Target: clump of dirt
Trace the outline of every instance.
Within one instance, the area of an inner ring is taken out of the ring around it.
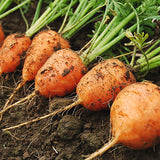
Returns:
[[[71,103],[75,100],[75,93],[67,97],[61,98],[45,99],[44,97],[38,96],[30,100],[26,103],[11,109],[4,114],[3,119],[0,123],[0,158],[3,160],[71,160],[83,160],[85,156],[93,152],[100,147],[110,139],[110,129],[109,110],[98,112],[89,111],[80,105],[68,111],[28,125],[6,132],[2,132],[2,129],[48,114],[55,110],[65,106]],[[160,156],[160,145],[158,145],[148,149],[135,151],[136,150],[131,150],[121,145],[117,145],[96,159],[103,160],[109,159],[112,160],[158,160]],[[15,72],[1,76],[0,85],[0,106],[3,106],[8,96],[12,93],[14,88],[20,80],[22,65]],[[17,11],[1,20],[2,25],[6,34],[6,35],[14,32],[18,32],[22,33],[25,32],[25,24],[21,16],[19,11]],[[78,50],[89,40],[86,36],[92,29],[92,25],[88,25],[71,39],[70,44],[74,50]],[[21,97],[23,97],[32,92],[34,88],[34,82],[28,82],[16,95],[13,101],[17,101]],[[146,79],[150,80],[159,85],[160,85],[160,68],[152,71],[146,78]],[[62,19],[58,19],[54,24],[50,24],[49,27],[56,30],[60,25]],[[34,6],[33,5],[26,16],[28,20],[33,14]],[[157,29],[156,33],[160,33]]]

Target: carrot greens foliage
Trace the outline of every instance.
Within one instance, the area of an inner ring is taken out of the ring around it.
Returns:
[[[149,17],[154,16],[158,16],[159,6],[155,0],[151,1],[150,0],[136,1],[121,1],[121,2],[117,0],[108,0],[106,4],[105,11],[102,20],[96,23],[95,25],[95,29],[93,32],[92,39],[89,43],[87,47],[87,49],[84,47],[81,54],[81,58],[84,59],[86,66],[94,60],[99,56],[105,56],[107,55],[107,51],[125,37],[125,32],[128,28],[131,32],[136,30],[137,28],[137,32],[141,32],[150,24],[148,28],[151,27],[155,27],[155,25]]]
[[[0,19],[1,19],[13,12],[22,7],[26,8],[27,5],[29,8],[30,2],[32,0],[17,1],[16,2],[14,1],[16,4],[13,8],[11,8],[8,10],[7,10],[11,5],[13,2],[13,0],[1,0],[0,3]]]

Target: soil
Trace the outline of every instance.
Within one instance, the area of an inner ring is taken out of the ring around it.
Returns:
[[[110,129],[109,110],[97,112],[90,111],[79,105],[73,109],[57,115],[16,129],[10,130],[10,132],[2,132],[3,128],[9,127],[50,113],[54,110],[65,106],[73,102],[75,99],[76,94],[72,92],[72,94],[62,98],[57,97],[50,99],[46,99],[40,96],[37,96],[26,103],[11,109],[3,115],[3,119],[0,123],[0,159],[3,160],[80,160],[84,159],[84,155],[90,154],[100,147],[110,139]],[[101,160],[158,160],[160,159],[160,145],[157,145],[151,148],[143,150],[132,150],[122,145],[118,144],[96,159]],[[2,75],[0,78],[0,106],[3,106],[7,98],[13,91],[20,80],[22,65],[14,72]],[[0,21],[4,29],[6,35],[16,32],[24,33],[26,28],[25,24],[18,10],[12,14],[6,17]],[[77,50],[81,48],[88,40],[87,35],[92,29],[93,25],[89,25],[73,37],[70,42],[72,49]],[[28,82],[16,95],[13,101],[16,101],[29,94],[34,90],[34,82]],[[150,72],[144,79],[150,80],[159,85],[160,85],[160,69],[159,68]],[[58,30],[59,27],[62,20],[59,19],[49,25],[50,29]],[[35,7],[31,6],[30,10],[26,15],[27,20],[31,22]],[[160,32],[158,24],[155,33],[159,36]]]

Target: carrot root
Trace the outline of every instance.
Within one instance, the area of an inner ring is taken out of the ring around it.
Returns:
[[[98,150],[88,156],[87,157],[85,160],[91,160],[96,157],[103,154],[105,152],[116,144],[117,144],[119,140],[119,136],[112,138],[111,140]]]
[[[12,99],[16,93],[26,82],[24,81],[22,81],[17,87],[14,91],[10,96],[6,102],[3,108],[4,111],[5,107],[6,109],[9,103]],[[1,119],[0,118],[0,120],[1,120]]]
[[[23,123],[10,127],[3,129],[1,130],[3,131],[7,131],[13,129],[18,128],[22,126],[30,124],[34,122],[36,122],[40,120],[42,120],[55,115],[59,113],[63,112],[72,108],[75,106],[80,104],[81,102],[81,100],[79,99],[73,103],[69,105],[64,108],[58,110],[44,116],[40,117],[37,118]]]
[[[4,109],[0,111],[0,114],[2,114],[9,109],[14,107],[29,99],[35,96],[36,94],[35,90],[34,92],[31,93],[33,94],[28,95],[28,96],[23,98],[15,103],[11,105],[10,105]]]

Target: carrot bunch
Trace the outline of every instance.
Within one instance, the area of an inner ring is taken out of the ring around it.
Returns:
[[[111,62],[107,61],[107,60],[103,63],[95,67],[86,74],[85,74],[77,85],[77,90],[78,100],[72,104],[68,106],[63,109],[54,112],[41,118],[35,119],[34,121],[45,118],[71,108],[77,104],[81,104],[88,108],[92,110],[99,110],[108,108],[108,107],[115,98],[118,93],[126,86],[136,81],[132,73],[128,71],[122,62],[118,62],[118,60],[112,60],[111,58]],[[4,113],[8,109],[25,101],[32,97],[38,92],[42,95],[49,97],[53,97],[57,95],[63,96],[69,93],[67,88],[65,88],[66,84],[66,79],[72,79],[71,77],[73,73],[74,67],[68,68],[68,62],[64,60],[65,64],[60,64],[65,68],[61,68],[59,64],[61,62],[50,64],[51,61],[55,62],[55,59],[60,59],[55,56],[61,57],[65,57],[63,55],[64,49],[58,51],[58,55],[54,54],[50,57],[38,72],[35,79],[35,90],[32,94],[9,106],[4,110],[3,109],[0,113]],[[117,16],[112,19],[114,20],[110,22],[108,26],[110,28],[105,28],[105,30],[102,26],[106,20],[106,17],[109,12],[108,6],[109,2],[106,5],[106,9],[101,23],[99,26],[98,30],[93,37],[93,39],[89,42],[89,46],[80,56],[83,63],[87,65],[91,62],[95,60],[95,57],[105,52],[112,45],[110,44],[115,44],[115,39],[118,40],[125,36],[125,32],[121,33],[118,37],[112,40],[113,36],[114,36],[133,18],[137,15],[132,11],[125,20],[114,28],[113,33],[110,29],[117,18]],[[136,24],[135,24],[129,28],[132,30],[136,28]],[[105,42],[109,44],[104,44],[104,48],[100,42]],[[98,92],[94,86],[98,86],[99,90]],[[73,85],[69,83],[68,81],[68,87]],[[104,31],[99,32],[102,27]],[[54,83],[53,88],[51,85],[53,81]],[[59,72],[57,67],[57,63],[59,67]],[[66,77],[62,77],[62,75],[66,75]],[[57,83],[61,83],[60,87]],[[98,46],[102,47],[102,51],[99,47]],[[121,17],[121,14],[117,15]],[[118,76],[117,73],[121,73]],[[46,74],[46,77],[42,76]],[[76,77],[72,78],[76,80]],[[107,36],[109,39],[106,40]],[[97,40],[97,35],[99,36]],[[62,92],[59,90],[62,89]],[[75,86],[77,84],[73,84]]]
[[[34,80],[38,70],[39,70],[48,58],[49,57],[57,50],[61,49],[62,48],[70,48],[70,46],[68,42],[57,33],[55,31],[49,30],[48,31],[44,31],[40,32],[37,36],[34,37],[32,43],[27,52],[27,56],[24,63],[22,74],[22,81],[18,86],[13,93],[9,98],[4,107],[5,109],[8,104],[16,92],[18,90],[28,81]],[[61,32],[62,36],[64,35],[65,38],[71,38],[76,32],[87,24],[86,22],[87,20],[94,21],[97,16],[93,17],[97,12],[101,8],[105,5],[105,2],[101,2],[97,3],[96,0],[91,2],[89,1],[80,1],[79,4],[74,12],[76,15],[79,14],[78,18],[73,15],[68,18],[68,22],[64,27],[64,25],[66,18],[67,17],[65,17],[59,32]],[[54,1],[50,6],[56,8],[50,8],[45,11],[37,21],[36,20],[32,26],[26,31],[26,36],[31,36],[35,31],[38,28],[45,24],[48,24],[51,20],[50,18],[54,19],[56,17],[61,15],[58,13],[53,16],[52,17],[53,11],[53,10],[57,12],[59,8],[58,9],[56,5],[57,1]],[[61,10],[61,14],[66,11],[68,12],[71,10],[71,6],[72,6],[77,2],[75,1],[71,1],[70,6],[64,7],[64,8],[63,12]],[[63,3],[67,3],[62,1],[59,5],[60,7]],[[86,5],[88,6],[85,10],[81,10],[86,7]],[[75,24],[79,24],[78,25],[74,28]],[[72,85],[75,86],[75,83]],[[47,21],[43,21],[46,20],[47,18]]]
[[[52,2],[48,7],[44,13],[39,17],[40,10],[41,8],[42,0],[38,3],[36,10],[32,23],[29,29],[27,28],[26,34],[22,36],[17,34],[12,34],[8,36],[7,37],[4,41],[1,48],[0,49],[0,69],[1,73],[0,74],[14,71],[15,70],[17,66],[19,66],[21,58],[20,58],[22,54],[28,50],[27,55],[27,57],[30,56],[30,61],[28,65],[28,60],[26,60],[27,66],[27,72],[24,68],[24,80],[18,86],[13,93],[9,98],[3,108],[4,110],[18,89],[22,87],[25,83],[27,78],[30,80],[34,79],[35,73],[41,66],[38,66],[39,68],[36,68],[37,66],[33,66],[33,62],[37,60],[38,65],[43,65],[43,64],[48,57],[52,54],[54,50],[58,49],[61,47],[65,47],[69,46],[68,42],[66,40],[66,46],[61,45],[61,41],[64,42],[63,38],[58,34],[52,31],[38,33],[42,35],[40,36],[36,36],[31,46],[31,41],[30,37],[34,35],[33,34],[39,30],[47,24],[54,20],[64,13],[68,8],[65,4],[68,2],[64,1],[61,1],[57,6],[57,1]],[[32,65],[35,70],[34,74],[32,70],[33,69],[30,69]],[[59,12],[59,7],[62,6],[61,8],[63,12]],[[26,75],[28,70],[29,70],[30,74],[30,76]],[[43,41],[40,46],[39,44],[43,39]],[[35,56],[32,56],[34,52]],[[54,16],[51,15],[54,13]],[[46,58],[44,56],[45,54]],[[38,53],[39,55],[36,54]]]

